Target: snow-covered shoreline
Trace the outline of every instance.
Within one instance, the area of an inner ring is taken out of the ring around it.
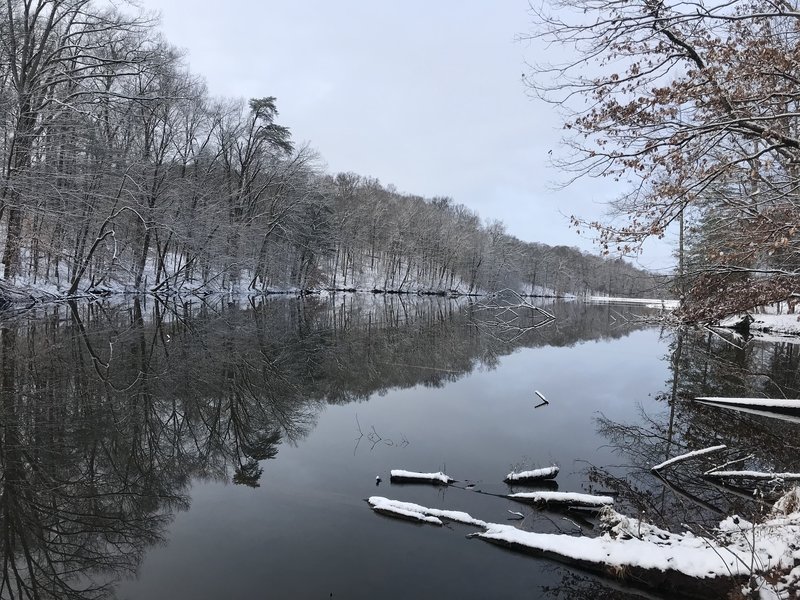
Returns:
[[[729,329],[739,329],[746,327],[751,331],[767,333],[774,333],[792,336],[800,336],[800,314],[760,314],[744,313],[733,315],[721,320],[717,323],[717,327]]]
[[[658,308],[666,310],[673,310],[678,308],[679,304],[678,300],[665,299],[617,297],[605,296],[588,296],[587,302],[600,303],[629,304],[642,305],[652,308]]]
[[[250,289],[244,277],[239,284],[228,285],[200,284],[193,286],[184,283],[178,287],[166,287],[137,289],[130,285],[119,282],[81,289],[72,294],[68,293],[69,284],[60,285],[16,279],[11,281],[0,280],[0,299],[10,305],[19,304],[25,305],[80,300],[92,301],[107,298],[120,298],[140,296],[179,297],[208,297],[245,298],[271,296],[317,296],[322,297],[341,294],[375,295],[432,296],[447,298],[478,298],[493,297],[497,293],[484,290],[468,290],[459,285],[454,288],[432,288],[416,284],[405,285],[397,289],[371,285],[345,286],[339,287],[319,286],[307,288],[271,286]],[[676,306],[675,301],[669,300],[594,296],[583,297],[572,294],[557,294],[551,290],[537,289],[519,295],[524,298],[570,301],[583,301],[589,303],[622,303],[670,310]]]

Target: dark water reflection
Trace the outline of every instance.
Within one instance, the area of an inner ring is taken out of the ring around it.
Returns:
[[[375,516],[362,500],[373,494],[470,512],[479,518],[505,523],[509,509],[525,511],[525,528],[580,533],[561,515],[523,509],[500,498],[467,490],[388,485],[389,469],[439,470],[490,494],[507,492],[500,480],[513,465],[560,464],[559,487],[566,491],[615,490],[622,502],[661,518],[677,507],[698,523],[709,518],[706,505],[687,500],[687,494],[725,511],[739,497],[693,480],[680,481],[680,494],[646,473],[650,465],[686,446],[707,445],[724,438],[746,450],[762,446],[764,466],[792,467],[797,452],[787,443],[792,428],[745,417],[721,419],[718,409],[694,406],[685,399],[696,393],[731,395],[739,392],[796,395],[798,353],[790,346],[735,348],[713,336],[667,333],[634,321],[630,308],[556,304],[556,323],[523,332],[493,328],[493,317],[462,302],[438,298],[410,301],[397,297],[348,296],[330,299],[171,303],[152,300],[119,306],[69,305],[5,322],[0,329],[2,404],[0,408],[0,546],[3,598],[244,598],[569,597],[620,598],[626,594],[581,574],[466,539],[469,527],[423,528]],[[552,404],[536,410],[535,388],[547,395]]]
[[[592,468],[589,475],[596,483],[612,489],[634,509],[645,513],[649,519],[669,527],[689,527],[700,535],[723,516],[735,513],[755,521],[768,512],[772,503],[793,484],[778,480],[757,485],[745,478],[724,483],[703,476],[704,472],[715,466],[730,463],[729,469],[800,473],[800,455],[797,440],[800,424],[695,403],[693,398],[705,396],[772,398],[800,398],[800,347],[795,340],[767,341],[756,338],[748,340],[721,331],[703,330],[681,330],[668,333],[666,358],[671,368],[670,380],[656,397],[658,403],[647,409],[640,407],[637,418],[621,420],[598,418],[598,430],[624,458],[625,468]],[[685,451],[725,444],[727,449],[710,457],[666,470],[660,478],[653,478],[649,467]]]

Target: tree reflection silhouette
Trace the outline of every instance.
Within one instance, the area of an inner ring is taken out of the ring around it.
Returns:
[[[800,352],[795,344],[756,341],[733,343],[718,333],[700,330],[681,330],[671,333],[669,360],[672,377],[665,390],[655,396],[660,409],[640,410],[639,423],[621,423],[603,417],[597,418],[598,430],[625,460],[625,469],[589,468],[589,475],[598,485],[615,491],[631,510],[643,515],[662,526],[676,528],[688,526],[701,533],[718,522],[721,515],[738,514],[757,519],[785,488],[781,481],[750,487],[712,482],[702,474],[717,464],[734,460],[750,469],[774,472],[797,471],[800,467],[796,444],[796,424],[697,404],[692,399],[701,396],[796,398],[800,389]],[[656,474],[649,472],[652,466],[681,453],[719,444],[727,445],[727,451],[676,465]]]
[[[113,596],[116,582],[135,573],[149,547],[162,542],[176,513],[190,506],[189,486],[193,479],[222,479],[253,487],[263,485],[264,461],[276,457],[282,442],[299,443],[314,426],[319,409],[326,404],[359,401],[392,387],[442,386],[481,365],[490,368],[503,356],[522,346],[571,345],[587,339],[624,336],[637,327],[611,318],[608,307],[562,306],[557,324],[506,343],[481,332],[468,305],[443,298],[413,300],[397,297],[378,299],[345,296],[336,299],[260,300],[238,303],[136,297],[129,305],[71,304],[46,308],[40,314],[5,322],[0,330],[0,545],[2,598],[100,598]]]

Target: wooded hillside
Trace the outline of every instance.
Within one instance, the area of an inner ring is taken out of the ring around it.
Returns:
[[[172,291],[193,289],[255,291],[320,288],[479,292],[511,287],[523,292],[564,293],[653,294],[652,276],[619,260],[608,261],[568,248],[525,243],[505,233],[502,223],[484,224],[477,214],[447,198],[424,198],[400,192],[373,179],[352,174],[326,175],[313,148],[295,144],[288,129],[280,124],[276,98],[268,96],[245,101],[211,97],[202,79],[191,73],[182,55],[160,36],[154,22],[91,0],[12,0],[4,7],[0,33],[0,106],[2,173],[0,216],[3,276],[10,283],[56,287],[63,292],[98,290]]]

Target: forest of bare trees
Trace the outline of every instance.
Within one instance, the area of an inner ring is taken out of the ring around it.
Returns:
[[[0,28],[0,101],[2,176],[0,199],[0,233],[3,277],[8,284],[35,286],[72,294],[87,291],[177,292],[183,290],[264,291],[319,288],[470,293],[511,287],[525,292],[651,294],[654,283],[648,274],[622,261],[608,261],[568,248],[523,242],[506,233],[501,223],[483,223],[477,214],[447,198],[424,198],[400,192],[376,180],[351,173],[331,175],[324,172],[321,159],[308,145],[298,145],[280,121],[276,99],[267,95],[245,101],[211,96],[202,79],[189,71],[185,58],[158,33],[157,24],[132,9],[90,0],[13,0],[4,5]]]

